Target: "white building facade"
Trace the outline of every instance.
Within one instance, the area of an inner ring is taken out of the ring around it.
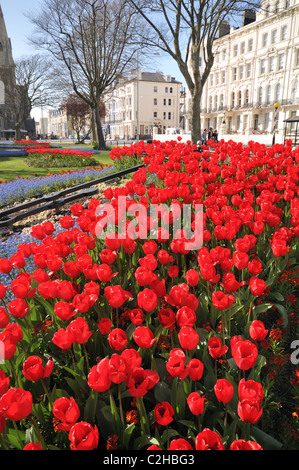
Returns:
[[[125,140],[136,139],[147,139],[152,137],[154,128],[157,128],[159,133],[165,133],[167,128],[178,128],[180,124],[181,90],[181,83],[176,81],[174,77],[164,75],[160,72],[153,73],[147,72],[142,72],[140,69],[130,73],[128,77],[121,80],[110,94],[106,96],[105,104],[106,108],[106,114],[103,126],[107,140],[123,139]]]
[[[214,42],[215,60],[203,92],[201,104],[201,129],[212,127],[217,129],[220,136],[238,136],[245,135],[250,138],[261,135],[272,135],[274,126],[275,106],[278,102],[277,115],[277,141],[282,141],[284,130],[284,120],[297,114],[299,110],[299,0],[263,0],[261,9],[255,14],[250,11],[244,13],[242,26],[237,29],[227,27],[227,31]],[[190,131],[190,122],[187,112],[186,121],[186,132]],[[189,101],[187,96],[187,106]]]

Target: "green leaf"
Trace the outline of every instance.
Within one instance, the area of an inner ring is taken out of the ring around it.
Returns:
[[[121,436],[123,432],[123,428],[118,411],[115,401],[112,394],[110,394],[110,405],[111,409],[112,421],[114,431],[119,437]]]
[[[134,423],[130,423],[126,428],[123,433],[122,440],[123,446],[127,449],[129,449],[129,445],[131,437],[135,428],[135,424]]]
[[[266,303],[268,304],[264,304],[258,305],[253,307],[253,315],[257,315],[257,314],[265,312],[272,307],[272,304],[268,303],[270,304]]]
[[[91,390],[90,394],[87,400],[84,410],[84,420],[92,424],[96,423],[95,422],[96,406],[97,407],[98,394],[95,390]]]
[[[283,323],[283,327],[287,327],[288,325],[288,314],[286,309],[283,305],[275,303],[274,304],[279,311],[284,321]]]
[[[251,434],[261,446],[264,450],[280,450],[282,447],[282,443],[281,443],[274,438],[258,428],[252,425],[251,430]]]

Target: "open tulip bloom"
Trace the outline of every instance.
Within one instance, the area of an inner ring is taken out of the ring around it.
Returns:
[[[56,225],[48,220],[32,227],[27,242],[18,243],[9,254],[9,239],[0,249],[0,449],[139,450],[257,450],[282,447],[277,435],[283,426],[271,427],[271,415],[280,397],[269,397],[273,390],[270,386],[277,373],[284,374],[283,334],[286,330],[292,338],[296,307],[295,282],[285,292],[287,269],[296,272],[299,228],[299,150],[292,149],[291,142],[269,148],[251,141],[246,147],[231,141],[210,142],[199,153],[194,145],[178,141],[141,143],[111,150],[111,159],[116,165],[126,164],[132,158],[144,164],[121,185],[105,189],[103,201],[100,196],[83,203],[75,203]]]

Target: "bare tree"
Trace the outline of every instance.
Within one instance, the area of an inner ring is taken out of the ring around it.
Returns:
[[[36,33],[32,40],[37,46],[46,49],[60,66],[62,70],[62,75],[67,72],[73,91],[90,106],[92,117],[92,123],[93,139],[98,142],[99,148],[106,148],[102,129],[100,107],[104,94],[108,92],[117,80],[135,59],[134,55],[136,50],[136,33],[141,18],[129,4],[127,0],[44,0],[40,13],[30,15],[31,21],[36,25]]]
[[[14,75],[7,83],[5,94],[5,103],[0,106],[0,114],[11,127],[15,129],[15,137],[18,141],[21,137],[21,129],[24,122],[30,115],[33,108],[50,105],[51,101],[51,83],[50,64],[40,55],[37,54],[32,56],[24,56],[15,61]]]
[[[200,107],[202,91],[214,62],[214,53],[213,46],[220,27],[228,18],[232,19],[246,9],[258,7],[259,2],[249,1],[223,0],[154,0],[150,2],[146,0],[128,0],[149,26],[151,30],[151,34],[144,30],[140,31],[140,40],[144,45],[157,48],[171,56],[176,62],[185,80],[191,96],[191,134],[193,143],[201,139],[200,116]]]
[[[75,131],[77,139],[77,143],[81,143],[85,140],[86,136],[83,139],[79,136],[83,133],[90,123],[90,109],[89,105],[76,94],[72,94],[65,98],[62,102],[61,107],[65,108],[73,130]],[[105,106],[103,102],[101,102],[100,107],[100,118],[105,117]],[[87,134],[90,135],[90,128]]]

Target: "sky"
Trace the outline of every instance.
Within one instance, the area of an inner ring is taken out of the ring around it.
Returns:
[[[30,36],[34,33],[34,26],[25,15],[31,12],[37,12],[42,8],[44,1],[42,0],[0,0],[0,4],[2,8],[8,36],[11,40],[12,46],[13,58],[16,59],[22,56],[34,54],[41,51],[37,51],[34,46],[30,45],[29,40]],[[184,85],[184,80],[175,62],[168,56],[157,56],[156,54],[151,62],[150,70],[146,70],[146,66],[142,67],[142,71],[161,71],[165,75],[172,75],[176,80],[181,81]],[[31,114],[37,122],[40,118],[41,114],[41,109],[35,109]]]

